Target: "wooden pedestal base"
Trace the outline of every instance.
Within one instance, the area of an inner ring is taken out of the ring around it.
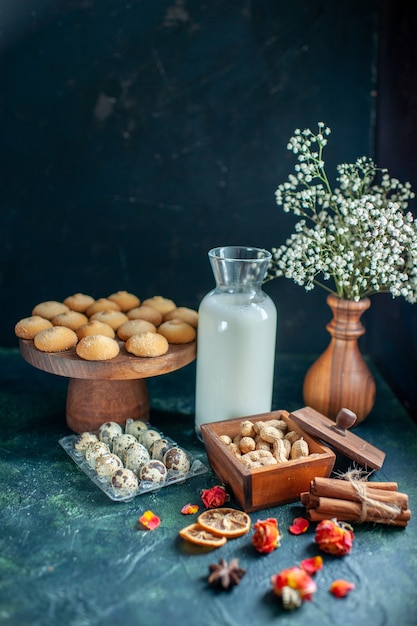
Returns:
[[[149,400],[146,382],[142,379],[130,380],[104,380],[70,379],[68,389],[66,408],[66,418],[69,428],[78,433],[97,430],[102,423],[109,421],[113,421],[124,425],[127,419],[139,419],[145,421],[149,420]]]

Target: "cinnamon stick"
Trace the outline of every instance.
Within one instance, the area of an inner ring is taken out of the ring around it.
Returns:
[[[366,522],[381,523],[399,526],[406,526],[411,517],[411,512],[408,507],[408,495],[398,492],[398,484],[393,482],[375,483],[350,479],[337,479],[317,477],[310,482],[310,491],[300,493],[300,499],[307,511],[307,517],[312,521],[335,518],[347,522]]]
[[[367,499],[370,503],[376,502],[380,502],[393,507],[398,507],[402,510],[408,509],[408,495],[389,488],[374,488],[372,484],[361,481],[354,481],[316,477],[311,483],[310,492],[318,496],[340,499],[355,502],[362,502]],[[391,487],[394,483],[388,483]]]
[[[307,517],[312,521],[319,521],[325,519],[337,519],[346,522],[371,522],[396,526],[406,526],[411,517],[411,512],[409,509],[396,513],[394,510],[391,514],[376,507],[368,507],[364,515],[361,503],[342,500],[338,500],[334,498],[325,498],[314,496],[315,500],[309,502],[307,510]]]

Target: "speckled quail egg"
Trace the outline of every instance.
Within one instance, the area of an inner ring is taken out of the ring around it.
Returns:
[[[136,474],[132,470],[125,468],[119,468],[111,477],[111,484],[115,492],[123,496],[132,494],[133,496],[138,488],[139,483]]]
[[[148,452],[144,446],[137,441],[129,445],[125,450],[123,458],[125,467],[129,468],[136,473],[138,473],[141,467],[146,464],[150,462],[150,457]]]
[[[103,442],[99,441],[98,442],[92,443],[87,446],[85,456],[87,462],[92,469],[95,469],[96,460],[100,455],[104,454],[108,454],[110,451],[109,446]]]
[[[97,435],[93,433],[87,432],[83,432],[77,436],[74,442],[74,448],[78,451],[84,454],[88,445],[92,443],[96,443],[99,441]]]
[[[187,473],[190,469],[190,461],[185,451],[178,447],[172,447],[166,452],[164,456],[163,461],[165,465],[168,470],[173,470],[177,471],[181,473]]]
[[[102,441],[109,445],[110,448],[112,448],[113,441],[119,436],[123,434],[123,429],[121,425],[112,421],[108,421],[110,422],[103,423],[100,427],[98,431],[98,438]]]
[[[112,449],[113,453],[123,459],[124,453],[128,446],[138,441],[136,439],[132,434],[121,434],[113,441],[113,445]]]
[[[155,440],[161,439],[161,437],[160,433],[155,430],[151,429],[147,429],[146,431],[142,431],[139,436],[139,442],[143,445],[144,445],[147,450],[149,450],[152,444]]]
[[[147,426],[146,423],[140,420],[127,420],[125,428],[125,432],[134,436],[138,439],[142,431],[147,430]]]
[[[173,444],[169,442],[165,439],[156,439],[151,445],[149,451],[151,458],[159,460],[163,462],[163,458],[165,454],[173,445]]]
[[[116,455],[112,453],[106,453],[108,454],[103,454],[97,457],[95,463],[95,468],[97,475],[101,477],[106,476],[110,476],[115,473],[117,469],[123,468],[123,464],[121,459]]]
[[[140,468],[139,475],[140,480],[159,484],[165,482],[167,475],[167,470],[165,466],[161,461],[155,460],[151,460],[150,462]]]

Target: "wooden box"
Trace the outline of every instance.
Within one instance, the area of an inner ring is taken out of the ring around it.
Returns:
[[[331,474],[336,458],[334,452],[308,435],[289,417],[289,412],[281,410],[271,412],[254,416],[204,424],[200,428],[211,468],[220,480],[233,495],[244,511],[249,512],[268,508],[298,500],[300,493],[310,489],[310,481],[317,476],[327,477]],[[229,451],[226,444],[220,440],[220,435],[229,435],[232,439],[239,431],[239,425],[245,419],[255,422],[276,419],[284,419],[288,425],[288,430],[293,430],[299,433],[307,442],[309,446],[310,456],[280,464],[253,469],[249,469]]]

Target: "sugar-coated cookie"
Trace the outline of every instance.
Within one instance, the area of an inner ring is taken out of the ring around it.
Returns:
[[[98,320],[90,320],[85,324],[77,329],[76,332],[79,340],[86,336],[97,335],[102,335],[107,336],[111,338],[115,338],[115,331],[109,325]]]
[[[167,298],[163,297],[159,295],[157,295],[143,301],[142,303],[143,305],[152,306],[164,315],[164,314],[173,309],[176,308],[176,304],[171,300]]]
[[[51,320],[54,316],[69,310],[68,306],[61,302],[52,300],[50,301],[45,301],[38,304],[33,308],[32,312],[32,316],[38,315],[49,320]]]
[[[76,350],[78,356],[84,360],[93,361],[98,361],[109,360],[119,355],[120,349],[118,342],[114,339],[101,335],[91,335],[81,339],[77,345]]]
[[[198,313],[197,311],[187,307],[177,307],[164,315],[164,321],[168,321],[174,319],[179,319],[187,323],[196,328],[198,324]]]
[[[90,317],[99,311],[109,310],[113,310],[120,311],[119,305],[115,302],[106,298],[100,298],[96,300],[87,308],[86,313],[87,316]]]
[[[125,341],[133,335],[142,333],[147,332],[156,332],[156,327],[152,323],[145,320],[139,319],[130,320],[121,325],[117,331],[117,335],[121,340]]]
[[[24,339],[33,339],[38,332],[45,329],[50,328],[53,326],[52,322],[38,315],[27,317],[20,320],[15,326],[15,333],[17,337]]]
[[[129,310],[126,314],[129,319],[143,319],[150,322],[156,326],[158,326],[163,320],[163,315],[155,308],[148,305],[142,305]]]
[[[168,352],[169,346],[167,339],[158,333],[152,332],[147,332],[139,334],[133,335],[126,341],[126,351],[138,357],[155,357],[160,356]]]
[[[128,321],[128,317],[121,311],[116,311],[102,310],[104,311],[99,311],[90,316],[90,320],[95,320],[100,321],[107,324],[116,331],[123,324]]]
[[[65,298],[63,302],[67,306],[72,310],[80,312],[85,312],[89,306],[91,306],[94,302],[94,298],[89,295],[81,293],[76,293],[72,295]]]
[[[119,291],[108,296],[108,300],[109,299],[115,302],[119,305],[121,311],[125,312],[135,307],[138,307],[140,303],[140,299],[135,295],[126,291]]]
[[[36,334],[34,338],[34,344],[37,349],[43,352],[59,352],[68,350],[76,346],[78,339],[76,333],[71,329],[64,326],[55,326],[43,330]]]
[[[178,344],[188,343],[194,340],[196,336],[195,328],[189,324],[179,319],[173,319],[162,323],[158,328],[158,333],[166,337],[169,343]]]
[[[81,312],[70,310],[71,311],[66,311],[55,316],[50,320],[54,326],[64,326],[75,330],[84,324],[88,322],[87,316]]]

